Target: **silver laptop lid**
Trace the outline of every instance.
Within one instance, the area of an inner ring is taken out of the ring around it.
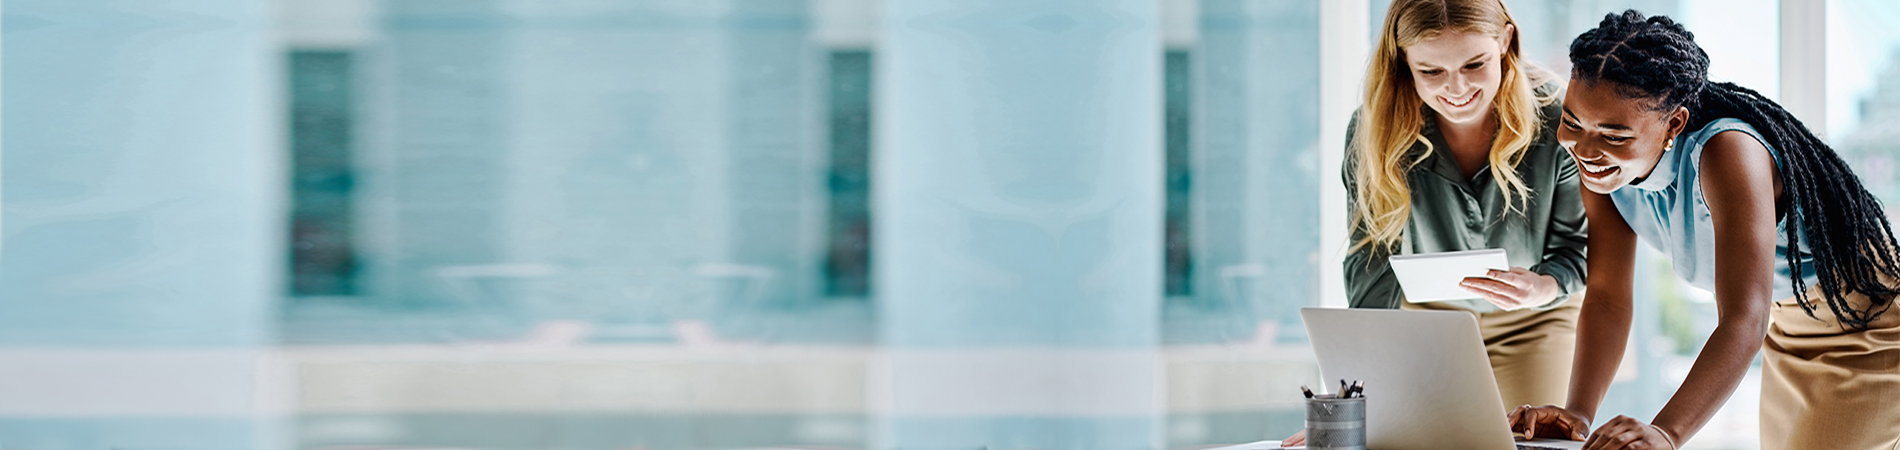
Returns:
[[[1505,417],[1501,398],[1473,315],[1463,312],[1356,309],[1303,308],[1301,314],[1328,387],[1340,379],[1365,381],[1368,447],[1383,450],[1422,450],[1456,448],[1479,450],[1512,450],[1516,448]]]

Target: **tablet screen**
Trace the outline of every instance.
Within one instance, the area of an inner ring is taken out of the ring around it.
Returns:
[[[1482,249],[1465,251],[1391,256],[1389,261],[1408,302],[1416,303],[1453,300],[1479,299],[1483,298],[1459,285],[1465,277],[1486,277],[1490,269],[1509,270],[1510,266],[1505,251],[1501,249]]]

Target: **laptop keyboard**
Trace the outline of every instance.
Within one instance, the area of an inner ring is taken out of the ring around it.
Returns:
[[[1563,447],[1549,446],[1537,444],[1516,443],[1516,448],[1519,450],[1563,450]]]

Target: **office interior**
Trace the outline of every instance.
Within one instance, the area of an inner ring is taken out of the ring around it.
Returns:
[[[1338,266],[1344,246],[1343,135],[1386,0],[6,0],[0,12],[0,448],[41,449],[1189,449],[1283,437],[1302,428],[1301,384],[1321,384],[1298,309],[1346,305]],[[1681,18],[1714,59],[1711,78],[1740,82],[1785,104],[1837,148],[1893,213],[1900,202],[1900,5],[1880,0],[1505,0],[1522,27],[1523,52],[1561,74],[1569,40],[1608,13],[1629,8]],[[1715,322],[1713,295],[1678,282],[1659,253],[1639,257],[1636,327],[1602,415],[1652,416],[1680,382]],[[1756,370],[1688,448],[1758,449]]]

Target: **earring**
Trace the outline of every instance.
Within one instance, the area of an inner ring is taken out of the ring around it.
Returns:
[[[1666,141],[1665,152],[1673,150],[1674,144],[1674,138],[1671,138]]]

